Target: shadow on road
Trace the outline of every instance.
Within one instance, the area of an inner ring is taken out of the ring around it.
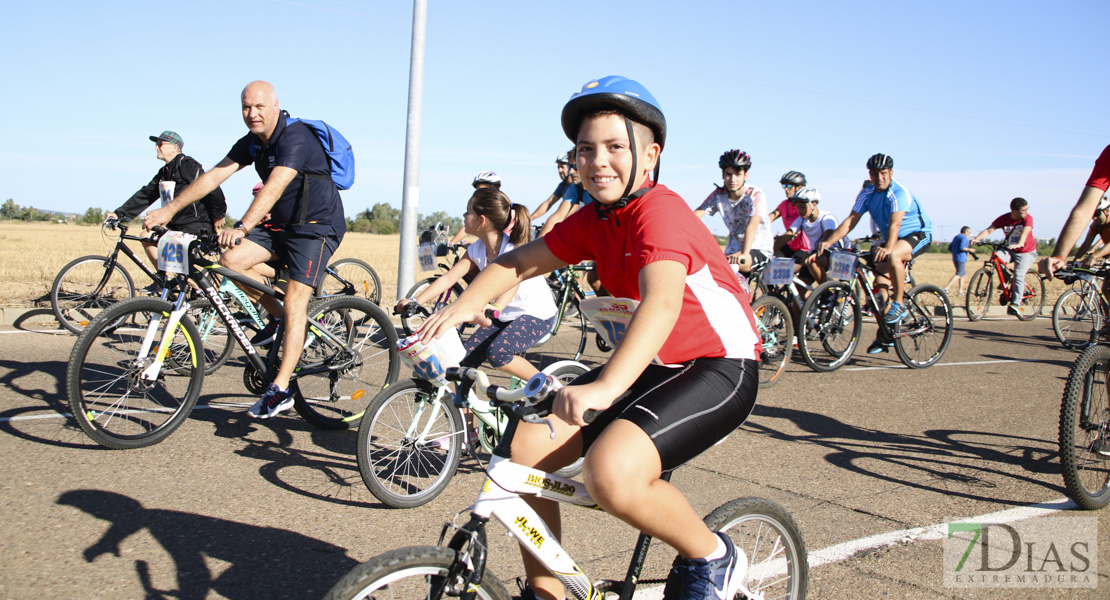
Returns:
[[[66,361],[28,362],[9,360],[0,360],[0,385],[28,398],[41,401],[42,406],[22,406],[0,412],[0,430],[16,437],[53,446],[72,448],[95,448],[99,447],[84,434],[70,415],[69,405],[65,397],[64,384],[66,369]]]
[[[1019,498],[1006,498],[1001,490],[1015,489],[1001,481],[1014,479],[1063,494],[1062,486],[1049,484],[1036,475],[1059,473],[1058,450],[1054,442],[1003,434],[957,429],[924,431],[923,435],[910,435],[860,428],[817,413],[757,405],[752,415],[758,418],[743,426],[781,440],[814,444],[831,450],[825,457],[826,461],[847,471],[903,486],[986,502],[1006,505],[1025,504],[1028,500],[1028,493]],[[806,433],[788,434],[767,426],[768,419],[786,419]]]
[[[210,593],[232,599],[279,598],[321,598],[330,587],[357,564],[343,548],[291,531],[269,527],[263,527],[178,511],[145,508],[136,500],[116,493],[98,490],[75,490],[61,494],[56,504],[78,508],[91,516],[112,523],[106,533],[97,541],[83,551],[84,561],[91,563],[110,553],[120,560],[134,560],[136,573],[148,599],[177,598],[182,600],[207,598]],[[176,567],[177,589],[157,589],[150,576],[149,561],[162,558],[154,556],[120,559],[120,543],[146,529],[169,555]],[[211,572],[207,558],[229,563],[227,568],[218,574]]]

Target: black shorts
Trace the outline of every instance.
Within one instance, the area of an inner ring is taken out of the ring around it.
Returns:
[[[908,243],[912,249],[911,260],[918,257],[926,252],[932,240],[930,232],[919,231],[908,235],[899,239]],[[877,242],[872,244],[871,250],[866,256],[866,262],[870,267],[875,268],[874,253],[875,249],[880,246]]]
[[[749,251],[752,261],[752,268],[757,267],[769,261],[770,257],[761,250],[753,249]]]
[[[649,365],[629,390],[590,424],[582,429],[583,453],[599,437],[604,428],[618,418],[631,421],[649,435],[656,447],[664,470],[674,469],[702,453],[742,425],[754,408],[758,390],[758,362],[746,359],[698,358],[677,368]],[[594,381],[600,372],[599,367],[581,376],[570,385],[578,385]]]
[[[342,234],[336,236],[332,229],[307,228],[294,231],[288,229],[274,230],[263,227],[258,227],[250,232],[248,239],[278,256],[278,262],[289,274],[290,279],[310,286],[314,288],[342,238]]]

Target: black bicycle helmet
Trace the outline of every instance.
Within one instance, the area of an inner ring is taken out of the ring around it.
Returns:
[[[807,182],[805,176],[800,172],[791,170],[782,175],[779,184],[792,185],[796,187],[801,187],[805,186]]]
[[[878,153],[869,158],[866,165],[869,170],[873,169],[875,170],[892,169],[894,165],[893,159],[889,155]]]
[[[737,149],[733,149],[723,153],[719,159],[719,167],[722,169],[730,167],[736,169],[750,169],[751,163],[751,158],[747,153]]]

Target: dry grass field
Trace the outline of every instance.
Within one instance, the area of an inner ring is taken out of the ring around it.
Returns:
[[[54,278],[60,269],[74,258],[92,254],[105,255],[114,245],[119,232],[102,231],[100,227],[64,224],[0,221],[0,302],[1,306],[49,306],[48,293]],[[348,232],[333,259],[352,257],[366,261],[377,271],[383,286],[383,302],[391,301],[396,295],[397,267],[399,252],[399,235],[385,236]],[[954,272],[949,254],[927,254],[918,259],[913,272],[918,283],[934,283],[943,287]],[[1046,304],[1048,309],[1063,290],[1063,284],[1055,281],[1048,285]],[[139,288],[148,283],[137,268],[126,260],[125,265]],[[982,262],[968,262],[969,275],[981,266]],[[416,273],[416,280],[428,277],[429,273]],[[131,243],[134,250],[140,251],[138,244]]]

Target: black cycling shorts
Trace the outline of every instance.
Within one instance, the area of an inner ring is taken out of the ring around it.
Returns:
[[[664,470],[674,469],[701,454],[742,425],[754,408],[758,390],[758,362],[750,359],[698,358],[677,368],[649,365],[629,390],[582,431],[583,454],[608,425],[618,418],[631,421],[649,435],[656,447]],[[569,385],[579,385],[594,381],[600,372],[599,367],[581,376]]]

